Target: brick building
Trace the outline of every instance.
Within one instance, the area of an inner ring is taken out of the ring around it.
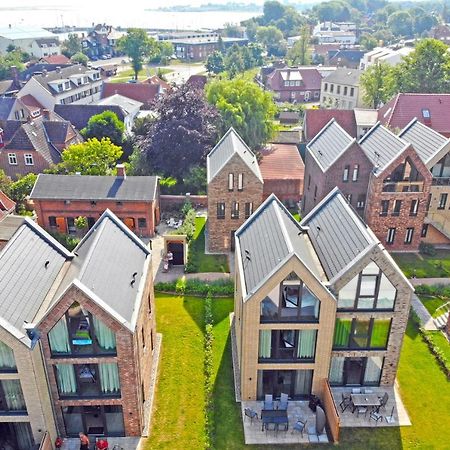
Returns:
[[[263,199],[267,198],[273,193],[285,204],[295,207],[301,199],[303,191],[304,173],[304,165],[298,149],[296,145],[282,144],[278,144],[270,143],[261,153],[262,158],[259,164],[264,183],[263,192]]]
[[[413,288],[372,232],[360,219],[336,187],[299,225],[275,196],[269,197],[244,225],[236,232],[236,258],[235,327],[239,382],[242,400],[262,400],[267,393],[279,398],[282,392],[294,399],[308,398],[311,393],[321,396],[327,380],[333,386],[394,386],[402,342],[406,327]]]
[[[207,186],[208,200],[207,245],[209,250],[213,252],[226,252],[234,250],[234,233],[262,202],[263,194],[263,180],[256,156],[248,147],[234,129],[230,128],[214,148],[207,156]]]
[[[274,97],[276,101],[283,102],[304,103],[311,102],[318,102],[320,98],[320,94],[322,77],[319,71],[315,68],[306,68],[287,67],[283,68],[275,68],[267,77],[265,84],[266,89],[274,93]]]
[[[361,148],[355,138],[350,136],[333,117],[328,123],[307,146],[305,157],[305,177],[302,204],[302,214],[307,214],[325,197],[337,186],[347,200],[355,209],[361,217],[363,217],[369,180],[373,165]]]
[[[127,176],[123,165],[118,165],[117,176],[95,176],[39,174],[30,197],[40,225],[50,231],[56,231],[66,234],[76,234],[75,218],[82,216],[87,218],[88,228],[91,228],[106,209],[113,211],[133,231],[138,235],[144,237],[154,237],[156,227],[159,223],[160,217],[159,194],[159,178],[154,176]]]
[[[60,275],[58,284],[52,289],[52,297],[45,314],[35,327],[39,329],[58,432],[63,436],[76,437],[80,431],[93,435],[121,436],[140,436],[144,428],[144,405],[149,397],[155,335],[154,299],[150,251],[111,211],[106,211],[74,250],[69,268]]]

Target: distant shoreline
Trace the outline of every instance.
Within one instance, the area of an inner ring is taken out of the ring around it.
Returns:
[[[145,11],[173,12],[181,12],[179,13],[188,12],[235,12],[239,13],[243,12],[254,13],[262,13],[263,9],[262,6],[253,3],[249,4],[236,3],[232,2],[233,3],[217,4],[212,4],[210,3],[198,6],[182,5],[177,5],[169,7],[150,8],[146,8]]]

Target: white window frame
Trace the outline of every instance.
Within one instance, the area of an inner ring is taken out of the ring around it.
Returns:
[[[346,182],[349,180],[349,166],[345,166],[344,168],[343,177],[343,181]]]
[[[17,157],[16,153],[8,153],[8,161],[10,165],[18,165],[17,158]]]
[[[238,176],[238,191],[242,191],[243,189],[243,173],[239,173]]]
[[[234,175],[233,173],[229,173],[228,176],[228,189],[229,191],[233,191],[234,189]]]
[[[357,164],[355,164],[353,170],[352,177],[352,181],[355,182],[358,180],[359,172],[359,165]]]
[[[388,228],[388,231],[386,241],[389,244],[393,244],[395,240],[396,228],[392,227],[394,228]]]
[[[414,227],[410,227],[406,228],[405,238],[404,243],[407,244],[411,244],[412,240],[413,240],[414,232]]]
[[[32,154],[24,154],[24,161],[26,166],[32,166],[34,165],[34,161],[33,156]]]

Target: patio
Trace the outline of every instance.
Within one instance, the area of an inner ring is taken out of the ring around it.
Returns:
[[[308,406],[308,401],[289,401],[287,413],[289,424],[287,432],[282,428],[278,431],[262,431],[261,413],[263,401],[243,401],[241,404],[241,410],[243,421],[245,440],[245,444],[273,445],[290,444],[309,443],[308,433],[307,431],[308,427],[314,426],[316,422],[316,414],[312,412]],[[301,432],[293,431],[293,427],[298,418],[302,418],[307,419],[306,427],[303,433],[303,438]],[[253,423],[244,413],[245,408],[250,408],[257,412],[258,418],[253,419]],[[328,444],[328,440],[323,442]]]
[[[331,389],[334,401],[339,415],[340,423],[340,427],[387,427],[410,426],[411,422],[396,386],[392,387],[375,387],[365,388],[370,390],[375,394],[381,397],[386,393],[390,396],[385,407],[380,409],[380,413],[383,417],[381,421],[370,420],[370,407],[366,416],[362,414],[358,416],[356,412],[353,415],[351,407],[347,407],[343,413],[340,405],[342,398],[342,393],[348,394],[352,392],[352,387],[332,387]],[[392,421],[390,419],[392,413]]]
[[[139,448],[140,438],[138,437],[109,437],[108,439],[109,449],[113,449],[117,445],[119,450],[135,450]],[[65,438],[63,443],[62,450],[79,450],[80,446],[80,440],[77,438]],[[94,449],[94,440],[91,436],[90,442],[91,441],[90,449]]]

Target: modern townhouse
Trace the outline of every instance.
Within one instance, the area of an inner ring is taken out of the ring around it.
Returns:
[[[394,251],[414,251],[418,249],[425,219],[432,177],[420,154],[424,152],[420,137],[412,142],[399,137],[378,123],[358,141],[347,133],[333,120],[306,146],[304,191],[302,209],[304,213],[309,213],[336,185],[340,188],[348,201],[371,228],[381,242]],[[431,147],[437,150],[443,145],[435,139],[428,142],[427,148]]]
[[[87,68],[81,65],[76,65],[63,68],[58,68],[54,71],[43,70],[42,74],[34,75],[27,81],[18,94],[19,97],[30,94],[41,104],[47,109],[52,110],[54,109],[55,104],[87,104],[92,103],[100,99],[103,82],[100,73],[97,69],[93,69]]]
[[[72,234],[77,234],[76,219],[81,216],[86,218],[88,229],[92,228],[100,216],[108,209],[114,212],[124,223],[131,230],[141,237],[153,237],[160,219],[159,178],[155,176],[126,176],[124,165],[117,165],[117,176],[58,175],[39,174],[30,196],[30,200],[36,213],[40,225],[48,231]]]
[[[283,392],[293,399],[309,398],[310,393],[322,397],[328,383],[332,386],[394,386],[403,337],[406,327],[413,288],[376,237],[349,205],[336,187],[299,224],[275,196],[269,197],[236,233],[235,311],[234,322],[240,392],[243,401],[264,399],[265,394],[271,394],[278,399]]]
[[[256,156],[249,148],[234,129],[230,128],[207,156],[207,182],[208,204],[207,239],[207,245],[210,252],[226,252],[234,250],[234,233],[263,201],[263,180]]]
[[[151,398],[150,394],[156,342],[151,251],[113,214],[107,209],[73,252],[69,252],[39,226],[27,218],[0,254],[0,285],[2,293],[0,304],[0,415],[0,441],[5,436],[15,449],[26,450],[40,443],[46,431],[50,433],[53,443],[56,436],[77,437],[80,430],[92,436],[141,436],[148,423],[148,408],[146,404]]]
[[[361,71],[356,69],[338,68],[322,80],[321,85],[320,103],[322,107],[328,108],[345,109],[349,109],[358,108],[364,106],[363,97],[363,91],[360,82]]]

